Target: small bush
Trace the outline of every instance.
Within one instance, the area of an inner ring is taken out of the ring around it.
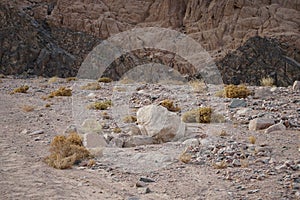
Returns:
[[[212,164],[215,169],[223,169],[227,168],[228,165],[227,164],[225,161],[219,161],[221,162],[216,162]]]
[[[50,152],[51,154],[47,157],[45,158],[45,162],[50,166],[59,169],[64,169],[71,168],[74,164],[74,163],[90,157],[90,152],[83,146],[81,137],[77,134],[77,133],[74,132],[70,133],[68,137],[66,137],[62,135],[55,136],[53,140],[50,145]]]
[[[47,108],[51,107],[51,104],[47,103],[48,104],[45,104],[46,109]]]
[[[52,98],[58,96],[72,96],[72,90],[70,89],[68,89],[64,87],[60,87],[58,90],[51,92],[49,96],[48,97],[48,98]]]
[[[192,87],[194,92],[197,93],[203,93],[207,91],[207,87],[204,81],[194,80],[192,81],[189,82],[189,83],[191,87]]]
[[[239,86],[233,85],[230,85],[226,86],[224,90],[225,90],[225,97],[230,98],[245,98],[251,94],[251,93],[247,88],[247,87],[243,85]]]
[[[182,120],[186,123],[209,123],[211,122],[212,110],[210,107],[200,107],[202,108],[194,109],[192,110],[187,112],[182,115]]]
[[[267,78],[262,78],[260,81],[261,86],[273,86],[274,84],[274,79],[269,77]]]
[[[87,164],[87,167],[91,168],[92,167],[96,165],[96,161],[94,159],[90,159]]]
[[[135,116],[127,115],[129,116],[125,116],[123,119],[123,122],[126,123],[133,123],[137,121],[137,118]]]
[[[25,105],[23,107],[22,105],[22,110],[25,112],[30,112],[34,111],[34,107],[33,106]]]
[[[49,84],[54,83],[58,81],[58,77],[56,76],[53,77],[48,80],[48,83],[51,83]]]
[[[90,109],[97,110],[107,110],[112,104],[110,100],[106,100],[108,101],[96,102],[95,102],[87,106],[89,107],[86,108]]]
[[[166,108],[170,111],[173,112],[177,112],[181,110],[182,109],[177,106],[174,106],[174,105],[173,101],[172,101],[168,99],[165,99],[167,100],[162,100],[164,101],[160,102],[159,106],[160,105]]]
[[[116,133],[121,133],[122,132],[121,128],[117,127],[113,129],[113,132]]]
[[[29,88],[29,86],[25,85],[14,89],[11,93],[11,94],[18,93],[27,93],[27,91]]]
[[[75,81],[79,80],[75,77],[70,77],[66,78],[67,83],[68,82]]]
[[[221,98],[225,97],[225,95],[224,90],[220,90],[216,92],[215,95],[217,97]]]
[[[97,90],[101,89],[100,85],[96,82],[92,83],[87,83],[86,85],[82,86],[81,85],[81,89],[86,90]]]
[[[257,139],[253,136],[251,136],[248,138],[250,143],[253,144],[255,144],[256,140]]]
[[[102,77],[98,79],[98,82],[109,83],[113,81],[111,78],[107,77]]]

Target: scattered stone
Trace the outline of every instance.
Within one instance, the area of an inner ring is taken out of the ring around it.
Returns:
[[[25,129],[21,131],[21,134],[25,135],[23,134],[28,134],[30,132],[26,129]]]
[[[95,133],[88,133],[84,135],[84,146],[88,148],[94,148],[103,147],[107,146],[107,143],[103,135],[102,135]]]
[[[143,135],[135,135],[130,137],[128,137],[130,138],[125,141],[123,146],[126,147],[132,147],[144,145],[154,144],[155,142],[155,141],[152,137]]]
[[[268,133],[276,131],[282,131],[286,130],[286,126],[284,125],[282,119],[281,122],[277,124],[275,124],[271,126],[265,130],[265,133]]]
[[[248,191],[248,194],[252,194],[256,193],[260,191],[259,189],[254,189],[256,190],[252,190]]]
[[[112,138],[109,143],[109,146],[114,147],[122,148],[124,145],[124,140],[123,139],[119,137],[114,137],[116,138]]]
[[[165,107],[154,105],[151,105],[140,108],[137,113],[137,121],[142,134],[143,135],[151,136],[155,139],[160,142],[167,142],[177,140],[185,136],[186,125],[182,122],[180,118],[176,113],[168,111]]]
[[[35,131],[29,134],[29,136],[37,135],[42,134],[45,132],[42,130],[38,130],[36,131]]]
[[[72,133],[77,132],[77,130],[76,126],[72,124],[73,125],[69,125],[64,132],[65,134],[69,134]]]
[[[186,146],[193,147],[199,146],[200,144],[199,140],[196,138],[193,138],[185,140],[182,144]]]
[[[147,185],[145,182],[139,181],[134,185],[137,187],[146,187]]]
[[[155,181],[149,178],[142,177],[138,180],[140,181],[148,183],[155,182]]]
[[[260,118],[256,118],[252,120],[249,123],[249,130],[253,131],[265,129],[269,127],[275,123],[274,120],[270,119]]]
[[[299,91],[300,89],[300,81],[295,81],[293,85],[293,91]]]
[[[247,105],[247,104],[245,100],[241,99],[234,99],[230,102],[232,103],[228,106],[231,108],[244,107],[248,106]]]

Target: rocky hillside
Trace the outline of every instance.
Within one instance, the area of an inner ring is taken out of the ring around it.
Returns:
[[[242,46],[245,52],[255,49],[255,45],[262,46],[266,44],[264,39],[260,40],[252,39],[246,42],[250,38],[258,36],[267,38],[268,44],[279,47],[268,49],[272,51],[259,56],[261,61],[256,64],[268,63],[257,68],[256,75],[276,71],[278,77],[284,77],[277,83],[283,85],[290,84],[294,79],[299,79],[300,45],[300,2],[296,0],[281,1],[277,0],[232,0],[220,1],[214,0],[210,1],[204,0],[179,0],[175,2],[168,0],[143,0],[139,1],[129,0],[76,0],[72,1],[62,0],[9,1],[5,0],[0,3],[1,26],[0,33],[0,63],[2,67],[0,73],[11,74],[18,74],[23,73],[50,76],[56,74],[62,76],[76,75],[77,70],[85,56],[92,48],[103,40],[114,34],[137,27],[156,26],[170,28],[187,34],[199,42],[216,59],[223,74],[230,70],[230,76],[239,76],[244,75],[241,80],[255,85],[258,81],[248,80],[249,74],[244,74],[247,70],[237,71],[231,70],[240,65],[248,70],[254,62],[244,62],[245,58],[229,59],[231,52]],[[297,72],[292,74],[283,72],[286,65],[292,66],[288,69]],[[256,60],[257,56],[250,54],[246,56],[248,60]],[[230,82],[232,77],[224,76],[224,82]],[[280,62],[275,62],[273,54],[280,58]],[[261,78],[256,76],[255,80]]]

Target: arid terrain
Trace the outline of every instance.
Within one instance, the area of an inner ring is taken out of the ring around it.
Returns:
[[[300,124],[299,115],[300,95],[298,91],[293,91],[291,86],[285,88],[255,87],[249,87],[256,94],[245,99],[246,107],[238,107],[228,108],[233,99],[215,97],[217,102],[224,103],[228,109],[225,115],[226,123],[196,124],[189,124],[187,129],[194,133],[192,137],[172,142],[124,148],[108,145],[103,150],[103,155],[95,158],[96,164],[90,168],[82,163],[76,165],[71,169],[61,170],[52,168],[43,162],[44,158],[49,154],[49,145],[54,136],[64,133],[67,127],[74,124],[72,103],[77,96],[74,90],[74,82],[68,82],[64,79],[57,79],[50,84],[46,78],[24,79],[17,79],[10,76],[1,79],[0,88],[1,136],[0,149],[1,153],[0,176],[0,187],[1,199],[152,199],[300,199]],[[160,85],[145,84],[131,96],[142,101],[141,105],[135,101],[140,107],[149,104],[157,104],[162,99],[167,97],[176,100],[180,95],[180,89],[175,96]],[[285,121],[286,130],[265,133],[265,130],[250,131],[247,126],[250,120],[262,117],[273,119],[277,123],[281,120]],[[194,99],[177,101],[183,111],[188,110],[191,105],[198,106],[206,103],[207,91],[185,91],[195,95]],[[96,91],[93,100],[112,98],[114,83],[100,83],[101,89]],[[56,97],[49,99],[42,98],[61,86],[73,87],[73,97]],[[114,135],[113,131],[115,124],[113,119],[104,122],[101,118],[103,133]],[[9,94],[12,90],[25,84],[29,86],[27,93],[21,93]],[[185,164],[178,156],[189,147],[186,153],[191,156],[189,161]],[[145,93],[150,94],[155,91],[158,96],[153,102],[145,101]],[[126,124],[119,123],[123,135],[127,133]],[[106,112],[113,117],[110,107]],[[95,111],[98,117],[102,111]]]

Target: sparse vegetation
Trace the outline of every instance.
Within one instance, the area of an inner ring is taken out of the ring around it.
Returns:
[[[7,77],[3,74],[0,74],[0,78],[5,78]]]
[[[102,77],[98,79],[98,82],[109,83],[113,81],[111,78],[107,77]]]
[[[72,96],[72,90],[64,87],[60,87],[58,90],[51,92],[49,96],[48,97],[48,98],[52,98],[58,96]]]
[[[253,136],[251,136],[248,138],[250,143],[253,144],[257,143],[256,142],[256,138]]]
[[[79,80],[75,77],[70,77],[66,78],[67,83],[68,82],[75,81]]]
[[[178,160],[186,164],[190,162],[192,158],[191,154],[190,154],[186,151],[188,151],[188,148],[186,149],[180,154],[178,159],[180,159]]]
[[[170,111],[173,112],[177,112],[181,110],[181,108],[177,106],[174,106],[174,105],[173,101],[172,101],[168,99],[165,99],[167,100],[162,100],[164,101],[160,102],[160,105],[166,108]]]
[[[47,157],[45,158],[45,162],[50,166],[59,169],[64,169],[71,168],[74,164],[74,163],[90,157],[90,152],[83,146],[82,139],[76,132],[71,132],[67,137],[62,135],[55,136],[53,140],[50,145],[50,152],[51,154]]]
[[[110,100],[108,100],[106,101],[96,102],[90,104],[90,106],[89,104],[87,108],[89,109],[98,110],[107,110],[112,104]]]
[[[53,77],[48,80],[48,82],[49,84],[54,83],[58,81],[58,77],[56,76]]]
[[[225,96],[224,90],[220,90],[216,92],[215,95],[215,96],[220,98],[224,98]]]
[[[92,167],[96,165],[96,161],[94,159],[90,159],[87,164],[87,167],[91,168]]]
[[[135,116],[129,115],[127,117],[126,115],[123,119],[123,122],[126,123],[133,123],[137,121],[137,118]]]
[[[81,89],[86,90],[97,90],[101,89],[100,85],[96,82],[92,82],[94,83],[87,83],[86,85],[82,86],[81,85]]]
[[[246,86],[242,85],[238,86],[234,85],[229,85],[224,88],[225,93],[225,97],[230,98],[245,98],[251,94],[251,93]]]
[[[207,89],[206,85],[204,81],[194,80],[192,81],[189,82],[189,83],[191,87],[192,87],[194,92],[197,93],[204,93]]]
[[[182,115],[182,120],[187,123],[209,123],[211,122],[212,110],[210,107],[200,107],[202,108],[194,109],[192,110],[187,112]]]
[[[265,78],[262,78],[260,81],[261,86],[273,86],[274,84],[274,79],[269,77]]]
[[[29,105],[24,105],[23,107],[22,105],[22,110],[25,112],[30,112],[34,111],[34,107]]]
[[[45,104],[46,109],[47,108],[51,107],[51,104],[47,103],[48,104]]]
[[[25,85],[14,89],[11,93],[11,94],[20,93],[27,93],[27,91],[29,88],[29,86]]]
[[[121,133],[122,132],[121,128],[117,127],[113,129],[113,132],[116,133]]]
[[[224,130],[223,129],[220,133],[220,136],[223,137],[228,136],[228,133]]]
[[[222,161],[213,163],[212,166],[216,169],[223,169],[227,168],[228,165],[227,164],[224,160]]]

